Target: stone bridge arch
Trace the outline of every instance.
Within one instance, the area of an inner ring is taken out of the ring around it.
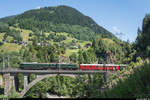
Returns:
[[[43,75],[37,78],[31,82],[25,87],[27,88],[24,88],[20,94],[21,97],[23,97],[29,90],[31,88],[37,83],[42,80],[46,78],[58,75],[58,74],[46,74],[48,75]],[[69,76],[75,78],[76,76],[75,75],[67,74],[60,74],[62,76]]]

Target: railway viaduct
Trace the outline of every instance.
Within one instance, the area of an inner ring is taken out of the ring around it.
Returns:
[[[16,86],[15,82],[16,76],[18,73],[22,73],[24,76],[24,89],[21,91],[20,96],[22,97],[26,94],[28,90],[38,82],[44,79],[44,78],[48,78],[49,77],[58,75],[69,76],[75,78],[77,74],[78,75],[81,75],[88,74],[89,78],[89,82],[91,82],[91,74],[100,73],[104,73],[105,77],[105,78],[107,81],[108,73],[107,71],[92,71],[88,70],[86,71],[78,70],[74,71],[70,70],[72,71],[68,70],[25,70],[9,69],[2,69],[4,70],[0,70],[0,74],[2,74],[4,79],[4,95],[7,96],[9,95],[11,88]],[[37,78],[31,82],[29,84],[28,82],[28,78],[29,74],[32,74],[30,73],[37,75]]]

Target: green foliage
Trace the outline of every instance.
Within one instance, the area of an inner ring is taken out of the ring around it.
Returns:
[[[44,93],[45,95],[48,91],[50,94],[55,94],[65,96],[72,96],[75,94],[73,93],[75,88],[75,84],[72,84],[76,81],[75,80],[69,77],[57,76],[53,77],[47,78],[39,82],[29,90],[29,91],[26,95],[26,97],[39,98],[39,97],[42,98]]]
[[[128,67],[130,69],[134,67],[135,63],[133,62],[131,62]]]
[[[101,91],[102,87],[104,84],[104,76],[101,74],[94,74],[93,77],[92,81],[93,79],[92,84],[90,96],[90,98],[95,98],[99,96],[100,94],[101,96]]]
[[[142,60],[141,57],[137,57],[136,60],[136,62],[140,62]]]
[[[4,92],[4,88],[0,87],[0,94],[3,94]]]
[[[29,77],[29,82],[32,82],[35,78],[36,80],[36,75],[34,74],[30,74]]]
[[[15,67],[19,67],[19,63],[22,62],[22,59],[20,58],[20,54],[18,52],[10,52],[10,53],[7,53],[7,52],[0,52],[0,65],[2,65],[3,62],[3,56],[5,60],[5,68],[8,68],[8,67],[13,67],[14,69]],[[9,56],[9,63],[11,66],[8,66],[8,56]],[[1,66],[2,67],[2,66]]]
[[[95,52],[94,52],[93,48],[89,48],[88,50],[83,52],[84,63],[95,63],[97,60]]]
[[[25,62],[40,62],[38,63],[43,62],[58,62],[58,55],[60,55],[60,54],[65,52],[63,48],[57,45],[41,46],[35,45],[37,44],[33,42],[33,44],[36,44],[34,45],[30,45],[30,44],[25,47],[27,48],[22,47],[24,48],[21,49],[23,57]]]
[[[80,75],[82,76],[78,75],[76,78],[72,78],[68,76],[59,76],[59,75],[52,77],[44,79],[36,84],[36,85],[32,87],[26,95],[25,97],[30,98],[45,98],[43,94],[46,94],[48,92],[50,94],[61,96],[79,97],[88,97],[89,95],[90,94],[94,96],[94,95],[98,95],[99,89],[103,86],[104,82],[103,76],[100,74],[95,74],[93,77],[91,85],[90,92],[89,89],[89,82],[88,84],[89,79],[87,75]]]
[[[79,55],[78,58],[78,63],[80,64],[84,63],[84,59],[82,50],[79,50],[78,55]]]
[[[17,75],[18,81],[18,91],[21,92],[24,88],[24,75],[20,73]]]
[[[78,54],[74,53],[69,56],[71,62],[72,60],[75,64],[77,61],[77,55]]]
[[[10,22],[8,21],[12,19],[17,15],[15,15],[6,17],[0,19],[0,22],[5,23]]]
[[[8,98],[20,98],[20,94],[16,92],[14,87],[12,87],[10,91],[10,95],[9,93]]]
[[[5,32],[6,32],[10,29],[9,28],[8,24],[1,22],[0,23],[0,33]]]
[[[131,62],[133,60],[135,53],[136,55],[136,50],[134,50],[133,46],[127,42],[123,42],[119,40],[111,40],[107,38],[103,38],[100,36],[96,36],[96,37],[92,42],[92,48],[93,48],[98,59],[98,63],[126,63],[126,64]]]
[[[148,92],[149,88],[149,83],[150,81],[148,77],[150,73],[150,64],[145,63],[145,64],[140,67],[139,67],[135,69],[133,74],[129,75],[129,77],[124,80],[125,81],[120,80],[117,85],[105,92],[101,97],[108,98],[136,98],[145,97],[149,97],[149,90]]]
[[[136,40],[135,47],[138,51],[139,54],[137,55],[139,55],[145,58],[145,57],[149,56],[148,57],[150,56],[149,53],[150,39],[150,14],[146,14],[145,18],[143,20],[142,31],[138,32],[138,36]],[[146,52],[146,56],[145,54]]]
[[[8,97],[4,95],[0,95],[0,98],[8,98]]]
[[[104,42],[100,36],[97,36],[93,41],[92,46],[95,50],[95,52],[98,57],[103,56],[106,54],[106,50],[107,48]]]
[[[7,36],[12,36],[14,39],[15,40],[19,42],[20,41],[22,41],[22,38],[20,34],[20,31],[12,30],[8,30],[4,36],[4,40],[5,38],[6,40]]]
[[[81,98],[87,96],[88,90],[89,89],[88,86],[88,76],[87,75],[81,76],[79,74],[79,77],[78,75],[74,84],[76,84],[74,90],[75,88],[74,93],[75,95],[76,93],[76,96]]]
[[[147,56],[150,57],[150,46],[147,46],[146,53]]]
[[[0,42],[0,46],[1,46],[5,43],[2,42]]]
[[[66,40],[66,36],[62,35],[50,34],[49,33],[48,39],[53,39],[54,42],[59,42],[65,40]]]
[[[93,49],[94,48],[95,53],[99,60],[98,63],[105,63],[106,61],[107,52],[108,48],[104,41],[103,41],[102,37],[98,36],[93,40],[92,45]]]

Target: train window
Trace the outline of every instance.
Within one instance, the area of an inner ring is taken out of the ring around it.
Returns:
[[[113,70],[115,70],[115,66],[113,66]]]

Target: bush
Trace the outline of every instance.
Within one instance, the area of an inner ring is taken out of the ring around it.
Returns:
[[[142,60],[141,57],[137,57],[136,60],[136,62],[140,62]]]
[[[36,75],[34,74],[30,74],[29,78],[29,82],[32,82],[35,78],[36,80]]]
[[[24,88],[24,78],[23,74],[20,73],[17,75],[18,79],[18,87],[19,91],[22,91]]]
[[[20,98],[20,94],[16,92],[14,87],[12,87],[10,91],[10,95],[9,93],[8,98]]]
[[[150,56],[150,46],[148,46],[146,50],[146,54],[149,58]]]
[[[0,42],[0,46],[4,44],[3,42]]]
[[[69,56],[70,60],[71,61],[75,63],[77,62],[77,55],[78,54],[74,53]]]

